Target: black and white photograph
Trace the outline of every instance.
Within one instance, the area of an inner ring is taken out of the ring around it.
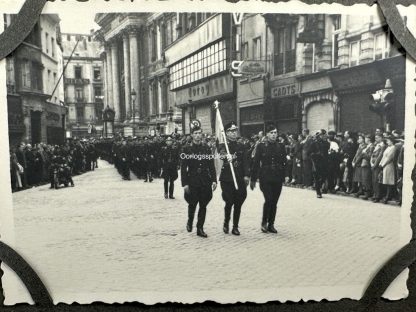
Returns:
[[[30,35],[2,63],[0,85],[2,103],[1,124],[2,171],[1,188],[5,204],[0,209],[2,238],[26,259],[45,284],[55,303],[132,302],[151,304],[166,302],[190,303],[212,301],[220,303],[360,299],[372,278],[388,259],[410,240],[411,172],[414,165],[414,96],[406,92],[413,80],[414,67],[377,8],[331,5],[311,7],[300,3],[258,4],[233,11],[205,3],[175,8],[175,1],[163,2],[158,10],[126,2],[110,11],[97,2],[80,11],[63,3],[48,3]],[[33,301],[16,276],[4,264],[2,280],[6,305]],[[399,299],[407,297],[406,273],[389,289],[388,298]],[[7,29],[15,16],[13,10],[1,14]],[[412,10],[403,11],[405,22],[415,17]]]

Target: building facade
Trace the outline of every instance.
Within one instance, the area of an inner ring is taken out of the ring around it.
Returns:
[[[172,98],[168,90],[169,81],[168,76],[168,71],[166,67],[164,49],[172,39],[172,23],[169,14],[155,13],[122,13],[118,14],[97,14],[95,21],[102,27],[96,34],[96,39],[101,40],[103,48],[101,56],[104,62],[105,90],[103,102],[115,111],[115,131],[126,136],[145,135],[158,133],[163,134],[169,134],[175,131],[181,132],[181,112],[173,106]]]
[[[252,75],[238,79],[237,86],[238,110],[238,119],[243,135],[250,135],[263,129],[265,123],[273,121],[281,132],[299,133],[304,127],[314,132],[320,129],[343,131],[348,130],[367,131],[383,127],[384,123],[381,116],[370,111],[369,107],[372,103],[371,94],[385,86],[387,78],[392,84],[395,96],[395,101],[392,112],[393,128],[404,129],[405,61],[402,50],[390,33],[385,23],[372,16],[326,15],[322,14],[308,15],[276,14],[245,14],[239,30],[241,37],[241,49],[240,60],[264,61],[265,75]]]
[[[82,137],[101,136],[103,128],[102,115],[104,109],[103,72],[103,64],[100,55],[100,43],[94,40],[93,33],[87,34],[76,34],[62,33],[62,43],[64,54],[64,60],[66,67],[64,74],[65,96],[65,102],[68,108],[67,123],[67,137]]]
[[[232,120],[236,120],[236,101],[235,84],[229,72],[229,64],[233,57],[232,24],[231,14],[188,13],[179,13],[176,18],[176,30],[177,38],[165,49],[166,65],[169,69],[169,89],[174,99],[175,106],[181,108],[184,134],[190,132],[189,125],[191,120],[196,118],[201,121],[203,131],[209,133],[215,133],[215,112],[212,106],[215,100],[220,101],[220,110],[224,124]]]
[[[52,144],[60,144],[64,142],[65,136],[65,123],[66,109],[64,105],[63,82],[59,82],[58,78],[62,71],[63,63],[62,57],[61,36],[59,26],[59,16],[52,14],[43,14],[32,31],[20,46],[6,59],[7,67],[7,88],[9,131],[9,144],[14,145],[22,141],[33,144],[42,142]],[[5,15],[5,26],[10,25],[13,15]]]

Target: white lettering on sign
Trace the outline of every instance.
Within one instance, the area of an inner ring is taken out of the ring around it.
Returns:
[[[237,73],[241,64],[244,62],[242,61],[238,61],[234,60],[233,62],[232,60],[230,67],[231,65],[231,75],[234,77],[240,77],[243,75],[238,73]]]
[[[233,16],[233,20],[235,25],[241,25],[243,19],[244,13],[234,13],[232,14]]]
[[[288,85],[276,87],[272,88],[272,98],[282,97],[287,96],[295,95],[297,91],[296,85],[294,84],[290,84],[292,85]]]

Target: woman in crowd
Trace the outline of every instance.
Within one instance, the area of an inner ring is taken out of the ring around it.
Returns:
[[[365,194],[364,199],[368,199],[372,194],[372,177],[371,166],[370,161],[372,153],[374,149],[374,140],[371,135],[366,135],[364,139],[365,146],[363,150],[363,154],[361,165],[361,180],[362,186],[364,193]]]
[[[383,168],[382,175],[382,183],[386,189],[386,195],[382,202],[386,204],[392,198],[395,184],[396,184],[396,177],[394,159],[396,151],[394,144],[394,139],[390,136],[385,136],[385,143],[387,146],[383,153],[383,156],[380,162],[380,166]]]
[[[359,134],[358,137],[357,144],[358,142],[358,148],[354,157],[352,161],[353,173],[353,182],[354,186],[353,187],[356,191],[354,194],[355,197],[360,197],[358,196],[363,195],[362,174],[362,170],[361,165],[363,157],[363,150],[364,150],[366,146],[364,136],[363,134]]]

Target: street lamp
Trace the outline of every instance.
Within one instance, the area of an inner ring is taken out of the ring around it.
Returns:
[[[135,135],[135,116],[136,112],[135,107],[135,102],[137,95],[136,90],[135,92],[134,87],[131,92],[132,107],[133,117],[133,138]]]

